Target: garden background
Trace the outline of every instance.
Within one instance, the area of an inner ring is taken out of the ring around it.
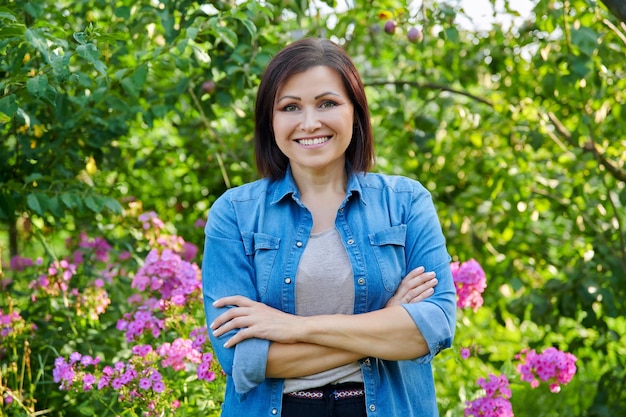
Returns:
[[[499,17],[494,25],[474,28],[459,3],[429,0],[414,3],[386,0],[342,3],[290,0],[197,2],[192,0],[40,1],[0,0],[0,330],[0,416],[217,415],[224,380],[206,342],[197,274],[203,240],[202,225],[213,200],[228,188],[256,179],[252,156],[253,108],[258,79],[271,56],[289,41],[304,36],[328,36],[346,47],[362,74],[371,108],[377,146],[377,171],[418,178],[433,193],[454,262],[477,261],[487,278],[480,308],[460,308],[455,346],[434,359],[441,416],[462,416],[467,402],[485,395],[476,380],[504,374],[511,385],[510,403],[516,416],[626,416],[626,7],[619,1],[534,1],[529,15],[520,16],[513,1],[496,1]],[[551,346],[576,356],[576,375],[555,394],[543,383],[533,389],[517,372],[519,353],[529,348],[541,353]]]

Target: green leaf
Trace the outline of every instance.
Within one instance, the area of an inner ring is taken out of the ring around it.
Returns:
[[[24,182],[25,184],[29,184],[43,177],[44,176],[40,173],[36,172],[29,175],[24,178]]]
[[[59,197],[56,195],[51,197],[48,201],[48,210],[57,218],[63,217],[64,211],[59,202]]]
[[[134,97],[138,97],[145,84],[147,78],[148,68],[146,64],[141,64],[135,71],[132,75],[122,80],[121,83],[125,90]]]
[[[96,213],[100,213],[102,209],[102,205],[98,205],[98,204],[93,196],[86,196],[83,200],[85,204],[86,207],[90,210]]]
[[[192,45],[194,56],[198,61],[205,64],[210,65],[211,61],[211,57],[210,56],[204,49],[199,47],[196,45]]]
[[[17,22],[17,20],[15,16],[10,9],[9,9],[5,7],[0,7],[0,20],[8,20],[12,22]]]
[[[225,43],[232,48],[235,49],[237,45],[238,41],[238,36],[233,30],[228,27],[217,27],[216,30],[218,37]]]
[[[44,96],[48,87],[48,78],[45,73],[41,75],[38,75],[28,79],[26,85],[27,89],[31,94],[37,98],[40,98]]]
[[[33,47],[39,51],[44,58],[46,62],[50,61],[49,57],[50,53],[47,40],[40,33],[38,29],[32,29],[28,28],[25,32],[25,38],[31,45]]]
[[[68,193],[63,193],[61,194],[60,195],[60,199],[68,209],[70,209],[74,208],[73,202],[70,194]]]
[[[18,106],[16,102],[16,97],[13,93],[0,99],[0,112],[1,112],[10,117],[14,116],[18,109]]]
[[[571,35],[572,43],[576,45],[581,52],[585,55],[591,57],[594,53],[598,46],[598,34],[592,29],[588,27],[579,27],[581,28],[571,30]]]
[[[44,3],[42,2],[37,2],[29,1],[23,6],[25,11],[29,14],[34,18],[37,19],[42,16],[42,15],[44,11]]]
[[[122,206],[120,204],[116,199],[109,197],[105,197],[104,200],[104,207],[105,207],[115,214],[121,214],[123,210]]]
[[[251,36],[253,36],[256,34],[257,30],[256,26],[255,26],[254,22],[248,19],[241,19],[242,24],[245,26]]]
[[[45,194],[41,193],[30,193],[27,197],[27,206],[37,214],[42,216],[47,208],[48,198]]]
[[[50,61],[54,76],[60,81],[64,81],[69,78],[70,73],[69,64],[71,53],[68,53],[64,55],[57,54],[56,50],[50,56]]]
[[[81,45],[84,45],[88,43],[87,34],[86,36],[85,32],[76,32],[73,34],[73,38]]]
[[[22,37],[26,30],[26,26],[20,23],[4,23],[0,28],[0,39],[12,38],[17,37]]]
[[[106,75],[106,67],[103,62],[98,59],[98,51],[96,45],[92,43],[88,43],[86,44],[77,46],[76,50],[77,54],[93,65],[97,71],[101,73],[102,75]]]

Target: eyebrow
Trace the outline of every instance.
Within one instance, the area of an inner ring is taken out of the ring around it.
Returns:
[[[340,94],[330,91],[329,91],[322,93],[314,97],[316,100],[327,95],[341,96],[340,95]],[[291,99],[301,101],[301,97],[295,96],[286,95],[278,99],[277,102],[281,101],[285,99]]]

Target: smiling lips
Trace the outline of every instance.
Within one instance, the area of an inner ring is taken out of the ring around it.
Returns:
[[[323,144],[331,139],[331,136],[323,136],[325,137],[310,138],[298,139],[297,142],[302,145],[307,146],[311,146]]]

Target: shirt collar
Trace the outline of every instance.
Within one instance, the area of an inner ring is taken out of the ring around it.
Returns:
[[[274,192],[271,200],[271,204],[277,204],[286,197],[290,195],[297,201],[300,201],[300,194],[294,179],[290,165],[288,165],[285,176],[282,179],[275,181]],[[363,173],[357,173],[348,168],[348,173],[349,171],[346,197],[348,198],[354,195],[359,197],[364,204],[366,203],[363,197],[361,184],[361,180],[365,174]]]

